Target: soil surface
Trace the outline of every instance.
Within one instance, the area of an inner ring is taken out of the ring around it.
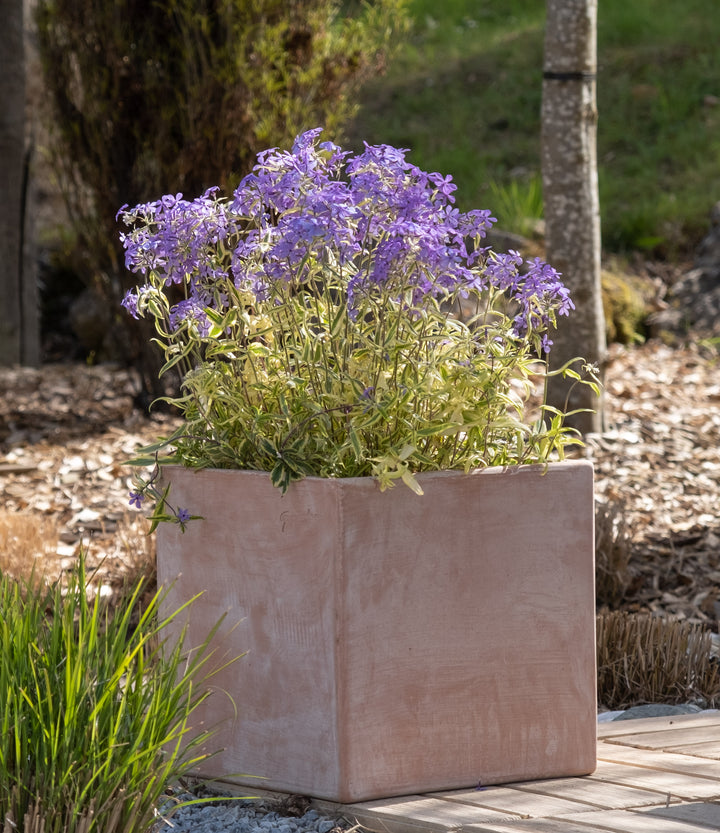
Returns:
[[[610,606],[636,611],[654,611],[701,623],[717,632],[720,606],[720,362],[717,354],[695,344],[670,348],[655,340],[631,349],[613,345],[607,370],[605,396],[606,432],[589,438],[580,453],[594,459],[598,510],[607,519],[603,534],[613,540],[620,579]],[[133,406],[137,387],[131,372],[113,365],[52,364],[36,369],[0,369],[0,486],[4,500],[0,512],[0,568],[26,570],[39,559],[43,570],[52,575],[68,567],[83,547],[105,593],[115,592],[126,579],[148,570],[153,554],[145,518],[127,504],[133,473],[124,463],[143,445],[171,432],[176,421],[167,415],[148,416]]]

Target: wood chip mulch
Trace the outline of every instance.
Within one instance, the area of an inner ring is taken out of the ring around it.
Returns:
[[[595,462],[597,500],[619,510],[629,533],[631,582],[623,605],[626,609],[660,612],[707,625],[716,631],[720,614],[720,357],[715,352],[694,344],[674,349],[653,340],[637,348],[612,347],[606,380],[605,403],[608,430],[600,436],[589,438],[586,452]]]
[[[671,348],[653,340],[635,348],[612,345],[606,378],[605,407],[607,431],[589,438],[583,453],[595,461],[597,505],[611,510],[624,525],[629,557],[627,590],[618,606],[627,610],[657,612],[700,623],[716,631],[720,614],[720,356],[697,344]],[[0,511],[0,568],[7,549],[41,539],[43,564],[64,569],[83,546],[110,592],[153,553],[144,518],[127,505],[132,473],[123,463],[141,446],[173,431],[174,419],[163,414],[150,419],[133,406],[137,390],[131,371],[109,365],[50,365],[35,369],[0,369],[0,485],[3,501]],[[33,535],[17,530],[21,521],[33,528]]]

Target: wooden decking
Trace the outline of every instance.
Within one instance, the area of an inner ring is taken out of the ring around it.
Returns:
[[[459,833],[634,833],[706,833],[710,830],[720,831],[720,711],[697,714],[602,723],[598,727],[598,768],[592,776],[515,784],[507,786],[402,797],[352,805],[326,805],[366,828],[379,833],[422,833],[426,831],[455,831]]]

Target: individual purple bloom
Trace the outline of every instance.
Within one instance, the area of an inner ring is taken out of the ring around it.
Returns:
[[[137,291],[130,290],[125,295],[121,303],[121,304],[133,318],[138,319],[139,317],[137,306],[139,298]]]
[[[497,220],[489,210],[472,210],[462,215],[462,224],[459,228],[463,233],[473,237],[484,238],[493,225]]]
[[[506,253],[493,253],[486,266],[486,271],[493,285],[502,290],[513,290],[517,288],[519,275],[518,270],[523,262],[522,256],[516,251],[510,250]]]
[[[452,176],[444,176],[438,173],[431,173],[428,178],[435,185],[438,194],[440,194],[447,198],[449,202],[454,203],[456,199],[452,196],[452,192],[456,191],[457,187],[453,182]]]
[[[182,525],[186,524],[191,518],[191,514],[189,510],[182,508],[178,508],[175,514],[178,522]]]
[[[182,193],[178,193],[175,195],[166,195],[161,198],[160,202],[163,208],[171,208],[177,203],[181,201],[183,197]]]
[[[575,305],[570,297],[568,288],[564,286],[558,291],[559,302],[558,311],[558,315],[569,316],[571,310],[575,310]]]
[[[293,154],[308,150],[314,146],[316,140],[323,131],[323,127],[318,127],[306,131],[295,138],[292,150]]]
[[[371,281],[377,284],[382,284],[386,283],[400,265],[402,258],[406,251],[407,240],[396,237],[379,242],[376,248],[372,270],[368,276]]]
[[[198,292],[198,294],[179,302],[171,308],[169,315],[169,322],[171,330],[177,330],[181,324],[187,321],[193,323],[197,328],[198,333],[202,336],[207,336],[210,330],[211,325],[205,309],[210,303],[205,303],[202,292]]]
[[[145,495],[141,491],[134,490],[129,493],[129,505],[139,509],[141,509],[143,503],[145,499]]]

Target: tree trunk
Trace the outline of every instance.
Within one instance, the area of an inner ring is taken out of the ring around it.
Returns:
[[[27,202],[29,190],[29,158],[26,154],[25,131],[25,72],[23,0],[0,0],[0,18],[4,31],[0,40],[0,304],[2,308],[0,319],[0,365],[37,364],[39,358],[37,305],[32,252],[30,242]]]
[[[596,38],[597,0],[547,0],[542,107],[542,167],[547,253],[547,259],[562,275],[576,307],[569,319],[560,319],[550,356],[551,368],[556,369],[579,355],[602,369],[605,360],[606,344],[600,273],[600,218],[596,150],[597,111],[596,106]],[[568,423],[584,434],[602,430],[602,405],[589,387],[558,376],[550,379],[548,403],[562,409],[591,408],[595,413],[581,413],[569,418]]]

